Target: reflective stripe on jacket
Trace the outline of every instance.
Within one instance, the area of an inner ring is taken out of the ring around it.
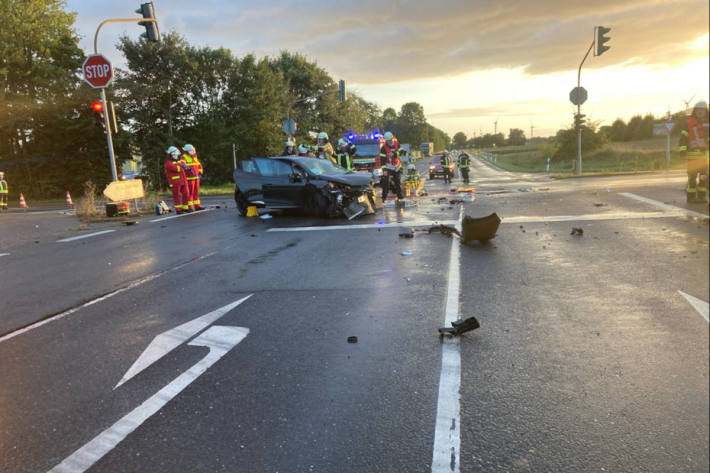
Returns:
[[[4,180],[0,180],[0,194],[7,194],[8,192],[8,186],[7,182],[3,179]]]

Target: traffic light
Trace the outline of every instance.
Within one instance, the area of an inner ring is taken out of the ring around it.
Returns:
[[[574,119],[575,129],[580,129],[584,126],[585,122],[584,118],[585,118],[586,115],[581,113],[577,113],[574,115]]]
[[[93,113],[97,128],[101,129],[106,134],[106,129],[104,115],[104,108],[102,102],[98,101],[91,103],[91,107],[94,113]]]
[[[342,103],[343,102],[347,99],[347,95],[345,81],[340,79],[339,84],[339,99]]]
[[[150,41],[157,42],[161,40],[161,36],[159,30],[153,2],[148,2],[140,5],[140,8],[136,10],[136,13],[141,13],[144,19],[156,20],[154,21],[140,21],[138,24],[145,27],[146,32],[140,36],[146,38]]]
[[[595,56],[599,56],[611,48],[609,47],[604,45],[611,39],[606,35],[610,32],[611,28],[607,28],[602,26],[596,26],[595,45]]]

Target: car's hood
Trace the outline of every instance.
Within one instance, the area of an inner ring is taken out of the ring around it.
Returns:
[[[332,174],[334,175],[323,174],[319,176],[320,179],[350,186],[357,187],[365,186],[369,185],[372,181],[372,175],[368,173],[352,173],[350,174]]]

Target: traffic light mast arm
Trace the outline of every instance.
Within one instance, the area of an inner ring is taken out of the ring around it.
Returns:
[[[159,21],[155,18],[132,18],[130,19],[108,19],[101,22],[96,31],[94,41],[94,46],[95,54],[98,54],[97,41],[99,32],[103,25],[107,23],[130,22],[138,23],[143,22],[153,22],[157,23]]]
[[[593,47],[594,47],[595,41],[593,40],[581,63],[580,64],[578,71],[578,87],[580,87],[581,69],[583,64],[586,60]]]

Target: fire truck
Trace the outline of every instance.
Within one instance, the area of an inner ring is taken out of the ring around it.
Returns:
[[[380,151],[385,139],[378,135],[371,135],[369,136],[359,136],[353,137],[351,141],[356,147],[356,152],[353,158],[353,165],[356,170],[360,171],[365,170],[377,175],[381,175]]]

